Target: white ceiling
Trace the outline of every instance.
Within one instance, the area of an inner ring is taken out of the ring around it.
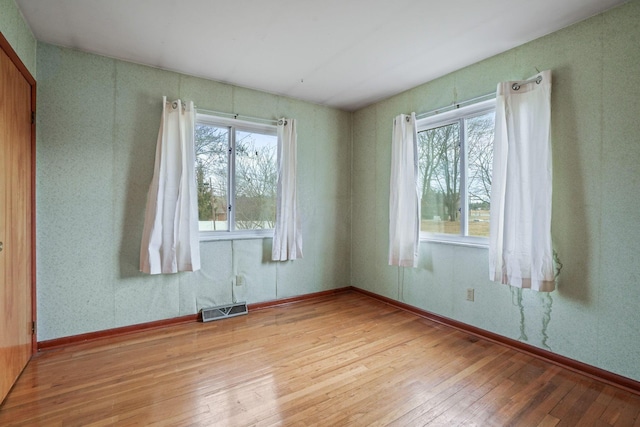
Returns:
[[[626,0],[15,0],[38,40],[54,44],[313,102],[352,111],[416,86],[584,19],[622,3]]]

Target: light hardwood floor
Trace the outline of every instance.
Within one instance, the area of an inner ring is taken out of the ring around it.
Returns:
[[[115,425],[166,425],[241,426],[250,425],[337,426],[412,425],[545,426],[640,426],[640,396],[618,389],[518,352],[416,316],[354,292],[255,311],[249,315],[206,323],[191,323],[52,350],[33,358],[0,409],[0,425],[88,426]]]

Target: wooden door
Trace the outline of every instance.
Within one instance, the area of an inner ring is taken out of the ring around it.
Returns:
[[[0,116],[0,240],[1,244],[0,257],[0,402],[4,399],[31,357],[35,342],[32,327],[35,318],[33,308],[34,250],[33,180],[34,152],[32,114],[35,97],[35,82],[4,37],[0,34]]]

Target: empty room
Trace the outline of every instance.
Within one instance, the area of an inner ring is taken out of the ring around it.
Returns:
[[[640,426],[640,32],[640,0],[438,1],[424,0],[260,1],[180,0],[0,0],[0,425],[5,426],[193,425],[446,426]]]

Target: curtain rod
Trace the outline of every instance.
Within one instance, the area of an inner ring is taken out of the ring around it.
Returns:
[[[496,97],[496,92],[492,92],[468,100],[462,101],[458,103],[454,103],[448,106],[422,113],[416,115],[416,119],[420,119],[443,113],[449,111],[459,108],[466,105],[475,103],[491,99]],[[540,75],[535,77],[535,78],[523,81],[514,82],[511,87],[513,91],[518,91],[522,85],[533,83],[540,84],[544,78]]]
[[[495,91],[491,93],[485,94],[477,97],[456,103],[443,107],[426,112],[422,113],[416,115],[416,119],[421,119],[425,118],[446,112],[456,109],[466,105],[475,103],[495,98],[496,94]]]
[[[259,118],[257,117],[247,116],[236,113],[229,113],[210,110],[203,109],[196,107],[197,112],[216,116],[226,118],[250,121],[262,123],[266,124],[277,125],[281,120]]]
[[[542,75],[538,75],[537,77],[529,80],[518,82],[514,82],[511,88],[516,91],[520,89],[521,85],[525,85],[526,84],[536,82],[534,83],[539,84],[541,83],[543,79]]]

